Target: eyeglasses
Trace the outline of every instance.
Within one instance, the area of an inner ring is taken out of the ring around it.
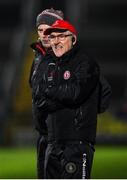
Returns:
[[[60,41],[64,41],[66,37],[71,36],[73,35],[71,34],[66,34],[68,35],[64,34],[60,34],[56,36],[55,35],[51,35],[47,38],[51,41],[54,41],[57,37]]]

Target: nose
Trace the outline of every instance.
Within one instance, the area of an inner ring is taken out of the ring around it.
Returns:
[[[56,36],[54,39],[53,44],[58,44],[59,42],[59,37]]]
[[[43,35],[42,37],[44,40],[48,40],[48,36],[47,35]]]

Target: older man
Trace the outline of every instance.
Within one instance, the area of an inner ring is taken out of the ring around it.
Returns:
[[[57,179],[75,179],[90,178],[90,174],[92,165],[94,151],[94,147],[96,135],[97,116],[99,104],[99,82],[100,74],[98,64],[92,59],[86,56],[80,49],[79,45],[77,41],[77,32],[74,26],[68,22],[63,20],[57,20],[53,25],[44,32],[44,34],[49,36],[49,40],[54,53],[44,57],[47,62],[47,68],[43,69],[43,64],[39,66],[39,71],[42,72],[40,79],[38,82],[36,93],[36,103],[43,113],[48,113],[48,117],[46,121],[48,129],[48,144],[45,156],[45,166],[44,168],[45,174],[44,178]],[[54,101],[54,104],[50,103]]]

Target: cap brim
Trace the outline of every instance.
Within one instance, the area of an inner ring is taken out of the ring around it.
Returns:
[[[63,32],[67,31],[67,29],[57,28],[49,28],[44,31],[44,35],[49,35],[53,32]]]

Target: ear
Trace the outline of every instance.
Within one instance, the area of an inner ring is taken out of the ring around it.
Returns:
[[[72,41],[72,43],[74,46],[77,41],[77,37],[74,35],[73,34]]]

